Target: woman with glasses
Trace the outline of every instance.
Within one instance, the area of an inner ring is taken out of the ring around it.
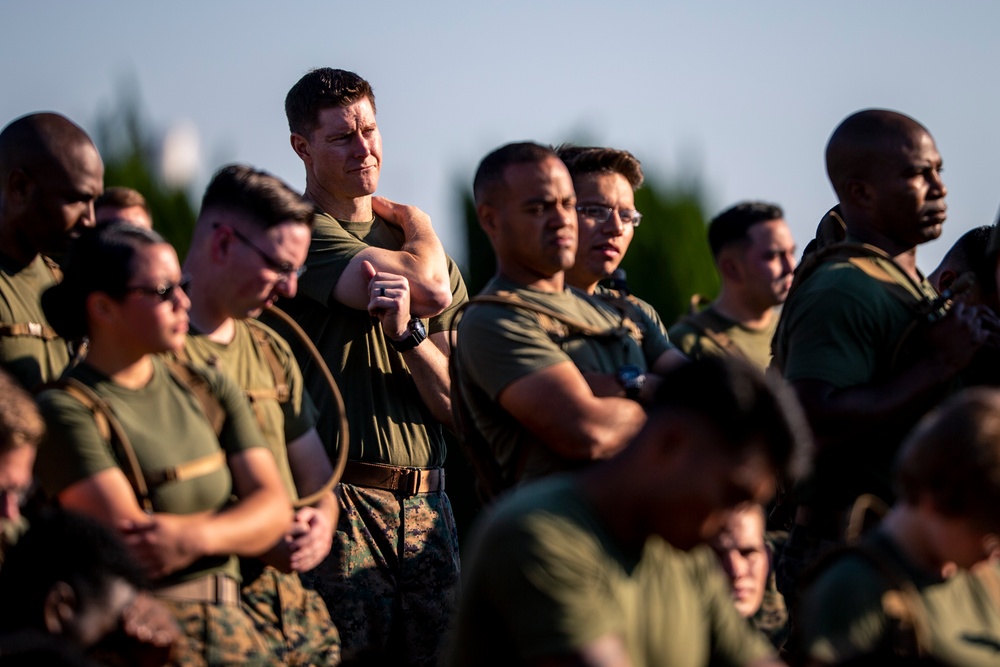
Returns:
[[[240,607],[237,556],[257,556],[274,545],[290,525],[290,505],[272,456],[239,389],[220,375],[176,365],[158,355],[181,347],[188,328],[188,299],[180,285],[181,273],[174,249],[154,232],[118,223],[84,231],[71,247],[64,268],[64,281],[43,294],[43,309],[57,333],[69,340],[89,339],[86,359],[67,371],[58,385],[38,397],[49,430],[39,452],[36,473],[45,492],[63,507],[96,517],[118,530],[154,584],[155,593],[175,614],[184,636],[172,659],[177,664],[242,665],[267,664],[258,635]]]

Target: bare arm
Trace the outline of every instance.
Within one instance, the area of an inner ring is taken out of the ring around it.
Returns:
[[[339,516],[339,505],[335,490],[326,493],[313,505],[298,509],[295,514],[292,528],[272,552],[280,552],[281,563],[275,566],[284,571],[304,572],[313,569],[328,555],[332,545],[332,538]],[[291,472],[300,496],[306,496],[315,492],[324,486],[334,473],[327,453],[314,427],[286,446]]]
[[[117,468],[109,468],[69,486],[59,494],[60,505],[91,516],[121,530],[127,546],[152,578],[159,578],[185,567],[203,556],[231,554],[257,556],[276,542],[287,528],[290,517],[289,502],[270,451],[264,448],[254,448],[229,456],[229,462],[239,502],[217,512],[203,512],[187,515],[158,513],[150,515],[142,511],[123,472]]]
[[[645,410],[636,402],[625,398],[596,396],[585,378],[571,361],[564,361],[516,380],[502,390],[498,398],[500,405],[532,433],[558,454],[571,459],[589,460],[606,458],[617,452],[639,431],[646,419]],[[547,409],[547,406],[558,406],[559,410]]]
[[[450,380],[448,362],[451,349],[451,335],[447,332],[439,332],[429,336],[427,340],[402,354],[422,400],[436,420],[449,429],[454,430],[450,396]],[[394,340],[401,340],[408,334],[408,324],[411,318],[410,301],[412,295],[409,282],[405,277],[385,271],[377,270],[367,261],[363,268],[370,277],[367,288],[370,298],[367,306],[370,313],[380,320],[385,336]]]
[[[536,667],[631,667],[633,663],[621,638],[616,635],[608,634],[591,641],[583,646],[576,652],[559,656],[548,656],[531,662]]]
[[[368,309],[369,295],[367,288],[369,280],[365,273],[364,265],[367,261],[385,272],[404,276],[409,283],[411,292],[411,310],[418,317],[428,317],[437,315],[450,305],[452,296],[445,252],[432,226],[430,218],[416,207],[401,205],[380,197],[372,197],[373,210],[387,222],[399,226],[403,231],[406,241],[398,251],[369,246],[353,257],[334,287],[333,296],[338,302],[359,310]]]

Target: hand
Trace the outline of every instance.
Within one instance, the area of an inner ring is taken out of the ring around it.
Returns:
[[[368,280],[368,290],[370,297],[368,308],[369,313],[380,320],[385,336],[399,341],[407,335],[410,317],[410,292],[408,280],[401,275],[377,271],[370,262],[364,261],[363,267]]]
[[[291,568],[297,572],[305,572],[311,570],[320,564],[330,552],[332,544],[334,524],[331,519],[330,513],[314,507],[306,507],[296,511],[290,543],[291,553]]]
[[[140,565],[151,579],[155,580],[188,566],[204,554],[199,548],[203,514],[187,515],[155,514],[142,521],[124,520],[119,526],[124,542]]]
[[[379,196],[375,196],[371,198],[373,212],[388,223],[406,230],[408,225],[421,224],[430,227],[432,222],[426,213],[414,206],[400,204]]]

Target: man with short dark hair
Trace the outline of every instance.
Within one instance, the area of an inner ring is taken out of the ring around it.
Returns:
[[[841,204],[827,216],[843,221],[848,240],[820,250],[801,264],[784,308],[775,341],[775,364],[799,395],[818,439],[813,475],[799,488],[796,521],[778,567],[785,592],[796,572],[826,544],[841,538],[846,511],[859,495],[869,492],[891,503],[890,464],[903,438],[917,420],[947,393],[949,382],[968,365],[996,325],[996,317],[981,307],[957,303],[944,315],[934,304],[937,294],[916,267],[916,246],[938,237],[946,216],[945,187],[941,179],[941,157],[929,132],[913,119],[893,111],[869,109],[848,116],[833,133],[826,148],[827,171]]]
[[[152,229],[153,225],[149,206],[142,194],[133,188],[118,186],[107,187],[95,201],[95,217],[98,224],[109,222],[113,220],[123,220],[140,227]]]
[[[283,478],[286,490],[293,501],[322,490],[333,471],[315,426],[316,410],[304,388],[301,373],[288,343],[270,328],[253,319],[280,298],[292,298],[309,246],[314,208],[274,176],[243,165],[230,165],[218,171],[206,189],[184,270],[190,281],[185,287],[190,300],[190,329],[183,352],[194,363],[212,366],[231,377],[247,395]],[[326,665],[339,663],[339,637],[324,603],[315,592],[304,588],[297,574],[313,569],[329,554],[338,508],[333,492],[326,491],[310,505],[296,508],[292,528],[264,557],[241,559],[243,605],[275,659],[286,665]]]
[[[35,113],[14,120],[0,132],[0,364],[14,375],[23,386],[29,389],[59,376],[70,360],[66,344],[51,328],[41,310],[40,299],[42,292],[58,281],[58,270],[50,257],[61,255],[80,228],[94,225],[93,201],[103,190],[104,167],[97,149],[84,131],[67,118],[56,113]]]
[[[467,553],[462,598],[447,665],[704,665],[708,664],[751,665],[778,664],[772,647],[739,616],[730,599],[729,586],[712,553],[703,543],[720,529],[728,510],[745,501],[766,502],[773,492],[775,473],[785,474],[797,459],[807,429],[791,395],[776,383],[768,385],[760,374],[743,362],[711,358],[683,365],[665,376],[649,406],[649,418],[621,454],[578,473],[554,476],[523,487],[498,503],[480,522]]]
[[[316,216],[308,258],[297,296],[284,306],[313,339],[343,389],[350,432],[350,459],[342,480],[340,520],[330,557],[305,577],[327,602],[342,637],[345,653],[368,648],[406,665],[433,664],[450,615],[459,569],[458,542],[450,502],[444,491],[445,442],[442,428],[451,424],[448,358],[451,351],[450,313],[466,299],[466,289],[455,263],[446,255],[428,217],[420,211],[373,196],[379,181],[382,153],[372,87],[356,73],[323,67],[306,73],[290,90],[285,100],[292,146],[307,170],[305,196],[322,212]],[[331,450],[338,438],[333,405],[320,405],[319,434]],[[323,377],[312,362],[300,361],[312,396],[326,396]]]
[[[985,225],[968,230],[955,242],[942,259],[938,267],[928,275],[928,279],[938,292],[942,293],[955,287],[958,279],[965,276],[968,283],[964,290],[956,294],[955,298],[971,305],[982,304],[996,312],[1000,311],[995,278],[995,250],[990,250],[990,241],[994,225]]]
[[[762,370],[767,369],[771,356],[771,340],[778,324],[778,309],[787,297],[796,263],[795,256],[796,247],[781,207],[763,202],[742,202],[717,215],[709,224],[708,239],[721,281],[719,296],[704,309],[683,318],[670,328],[669,333],[672,341],[688,356],[697,357],[705,354],[742,356]]]
[[[677,363],[675,350],[655,323],[629,308],[630,317],[617,308],[566,287],[565,272],[577,261],[577,201],[569,171],[551,148],[532,143],[514,143],[495,150],[481,161],[474,183],[477,214],[497,257],[497,273],[463,316],[459,325],[458,370],[462,403],[485,443],[479,442],[471,431],[466,437],[477,454],[482,482],[492,493],[522,481],[607,458],[621,450],[646,419],[641,401],[651,398],[659,374]]]

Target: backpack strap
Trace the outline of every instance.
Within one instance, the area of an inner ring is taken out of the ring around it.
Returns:
[[[544,331],[556,342],[561,342],[573,336],[581,335],[594,338],[613,337],[620,337],[624,334],[635,335],[638,330],[637,325],[623,316],[621,324],[617,327],[599,328],[568,315],[542,305],[530,302],[514,292],[502,290],[492,294],[473,297],[467,304],[490,303],[531,311]],[[641,331],[638,334],[641,340]]]
[[[712,321],[709,306],[703,310],[693,312],[681,318],[680,323],[688,325],[700,335],[710,340],[726,354],[730,356],[742,359],[748,359],[744,353],[725,332],[717,329]],[[691,305],[694,309],[697,303],[702,303],[700,295],[693,295],[691,299]]]
[[[58,334],[49,326],[44,324],[34,322],[20,323],[4,323],[0,322],[0,336],[5,337],[31,337],[40,339],[46,341],[50,341],[59,338]]]
[[[285,371],[275,350],[272,338],[259,322],[254,319],[246,319],[245,321],[249,326],[254,339],[268,366],[274,380],[274,388],[267,390],[259,390],[252,392],[257,399],[264,398],[272,398],[282,404],[289,401],[291,394]]]

